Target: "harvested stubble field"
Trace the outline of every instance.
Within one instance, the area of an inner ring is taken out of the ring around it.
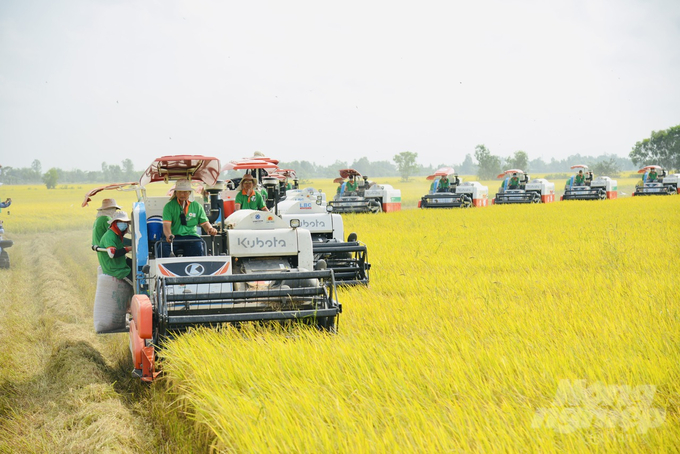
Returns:
[[[170,343],[163,355],[164,378],[147,388],[130,378],[126,335],[95,336],[91,316],[97,260],[88,247],[93,210],[78,207],[86,188],[60,192],[32,188],[39,197],[21,204],[25,188],[3,187],[3,197],[13,197],[12,215],[0,214],[15,245],[9,250],[13,268],[0,272],[0,343],[0,452],[201,452],[214,449],[220,452],[585,452],[676,452],[680,405],[680,311],[676,300],[680,213],[678,197],[623,198],[604,202],[557,202],[549,205],[495,206],[465,210],[405,210],[394,214],[345,216],[346,227],[370,246],[371,287],[340,290],[343,309],[337,336],[304,329],[251,328],[193,332]],[[420,183],[403,188],[405,200],[417,200],[423,191]],[[53,221],[68,212],[70,224],[54,226]]]

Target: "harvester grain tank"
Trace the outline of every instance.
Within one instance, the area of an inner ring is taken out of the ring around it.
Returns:
[[[484,186],[478,182],[462,182],[452,167],[444,167],[439,169],[431,175],[427,177],[427,180],[433,181],[430,192],[421,198],[419,203],[419,207],[424,208],[449,208],[460,207],[465,208],[474,206],[479,207],[488,206],[488,187]],[[449,184],[445,186],[439,183],[445,178]]]
[[[258,321],[299,320],[313,324],[324,330],[334,331],[341,307],[337,300],[333,270],[315,269],[311,233],[306,229],[300,228],[298,219],[284,220],[269,211],[239,210],[224,218],[224,205],[218,198],[225,184],[219,181],[220,165],[216,158],[192,155],[162,157],[155,160],[141,178],[137,189],[138,201],[134,204],[131,227],[132,239],[133,287],[134,293],[130,306],[129,335],[135,375],[148,382],[156,378],[156,350],[168,336],[180,333],[191,327]],[[162,210],[169,197],[148,196],[147,185],[156,182],[170,183],[178,179],[187,179],[203,185],[204,205],[211,224],[221,217],[217,237],[201,235],[207,255],[189,257],[180,255],[164,257],[157,224],[149,221],[162,215]]]
[[[617,181],[607,176],[599,176],[593,179],[593,172],[589,170],[587,165],[575,165],[570,168],[577,170],[577,174],[571,176],[566,182],[564,195],[561,200],[596,200],[617,199]]]
[[[329,203],[333,208],[333,212],[338,213],[374,213],[398,211],[401,210],[401,191],[388,184],[378,184],[368,180],[368,177],[362,175],[354,169],[343,169],[339,171],[341,178],[351,180],[341,184],[341,189]]]
[[[668,174],[667,170],[661,166],[657,165],[648,165],[639,170],[638,173],[643,175],[641,180],[636,186],[633,196],[660,195],[674,195],[680,193],[680,174]]]
[[[278,203],[278,211],[285,221],[299,220],[301,227],[308,229],[312,237],[315,262],[323,260],[329,268],[333,270],[335,278],[338,284],[343,285],[368,284],[370,265],[367,260],[367,246],[363,243],[358,241],[356,233],[350,233],[346,242],[344,238],[344,228],[342,216],[332,212],[333,207],[325,203],[325,197],[323,193],[312,188],[306,188],[302,190],[288,190],[287,199]]]
[[[530,179],[530,176],[520,169],[510,169],[498,175],[497,178],[504,178],[503,182],[499,190],[494,199],[494,204],[537,203],[547,203],[554,202],[555,189],[555,185],[547,180],[542,178]]]

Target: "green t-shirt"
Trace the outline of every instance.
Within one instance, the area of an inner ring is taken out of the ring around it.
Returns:
[[[648,181],[653,181],[657,180],[658,175],[656,171],[653,171],[649,173],[648,177]]]
[[[264,207],[265,207],[265,203],[260,192],[254,190],[254,195],[250,196],[244,195],[242,191],[236,195],[235,202],[236,204],[240,204],[240,209],[246,209],[259,210]]]
[[[356,191],[358,186],[356,182],[354,181],[349,181],[346,183],[345,190],[347,192],[352,192]]]
[[[585,180],[585,176],[581,174],[582,175],[577,174],[574,180],[574,184],[580,186],[584,184]]]
[[[443,178],[439,180],[438,189],[447,189],[450,187],[450,183],[449,179],[445,179]]]
[[[517,177],[512,177],[509,181],[509,186],[517,186],[519,183],[519,178]]]
[[[171,222],[171,232],[173,235],[190,236],[199,236],[197,232],[197,227],[202,224],[209,221],[208,220],[203,207],[200,203],[193,201],[190,203],[186,212],[186,225],[181,225],[180,215],[183,210],[177,199],[173,199],[164,206],[162,219],[165,224],[166,220]]]
[[[108,216],[103,215],[98,217],[97,217],[93,226],[92,239],[92,245],[98,246],[100,241],[102,237],[106,232],[109,228],[108,221],[112,218]]]
[[[122,279],[128,276],[130,272],[130,268],[127,264],[125,255],[118,257],[110,258],[107,252],[98,252],[98,257],[103,273],[117,278]],[[123,248],[124,246],[123,242],[116,232],[110,229],[108,229],[100,239],[99,246],[104,248],[113,247],[117,249]]]

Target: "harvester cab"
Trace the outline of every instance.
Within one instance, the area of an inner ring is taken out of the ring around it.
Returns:
[[[302,227],[310,231],[312,237],[315,264],[324,263],[326,267],[333,270],[337,284],[344,285],[368,284],[370,265],[367,260],[367,248],[365,244],[357,240],[357,235],[351,232],[346,242],[344,238],[344,227],[341,215],[334,213],[332,205],[326,205],[323,193],[309,188],[298,191],[289,191],[286,200],[278,203],[278,210],[284,220],[288,222],[298,219]]]
[[[265,201],[267,208],[271,210],[275,208],[277,199],[285,198],[285,193],[281,188],[281,183],[284,178],[279,172],[282,170],[278,168],[278,160],[259,154],[254,155],[256,156],[234,160],[224,165],[222,171],[237,171],[252,175],[255,180],[255,190],[260,192]],[[223,193],[223,199],[232,201],[226,208],[227,215],[234,211],[233,202],[241,180],[241,176],[231,179],[233,187],[227,189],[232,193]]]
[[[401,191],[388,184],[379,185],[362,175],[354,169],[340,169],[340,178],[349,180],[343,183],[340,190],[329,203],[333,208],[333,212],[338,213],[374,213],[398,211],[401,209]]]
[[[560,200],[596,200],[617,199],[617,181],[607,176],[599,176],[593,179],[593,172],[585,165],[575,165],[570,167],[577,173],[571,176],[566,182],[564,194]]]
[[[132,239],[133,295],[131,299],[128,320],[131,352],[134,365],[133,374],[145,381],[151,381],[157,376],[156,363],[157,350],[167,338],[195,327],[254,321],[303,321],[334,333],[341,307],[337,300],[333,270],[315,269],[311,235],[308,229],[300,228],[298,219],[286,221],[268,211],[241,210],[226,215],[220,197],[225,191],[223,182],[218,181],[221,166],[216,158],[192,155],[162,157],[156,159],[141,178],[137,201],[133,206],[131,229]],[[147,184],[157,182],[171,183],[177,179],[188,179],[203,185],[206,200],[204,205],[211,224],[220,218],[217,236],[200,235],[206,254],[199,256],[172,254],[166,257],[159,253],[165,240],[162,234],[162,226],[156,222],[169,198],[149,195],[151,189]]]
[[[432,181],[429,194],[423,196],[417,205],[421,208],[451,208],[458,207],[465,208],[474,206],[477,207],[488,205],[488,187],[484,186],[478,182],[462,182],[452,167],[445,167],[439,169],[433,174],[426,178]]]
[[[520,169],[510,169],[498,175],[497,178],[504,180],[494,199],[494,204],[534,203],[547,203],[554,202],[555,185],[547,180],[541,178],[531,179],[529,175]]]
[[[633,196],[650,195],[672,195],[680,193],[680,174],[669,174],[663,166],[655,165],[648,165],[638,171],[639,174],[643,174],[641,179],[636,185]]]

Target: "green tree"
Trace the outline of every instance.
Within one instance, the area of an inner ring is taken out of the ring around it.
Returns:
[[[474,175],[477,171],[477,167],[474,162],[472,156],[468,153],[465,158],[463,162],[458,166],[453,168],[461,175]]]
[[[417,169],[416,159],[419,154],[408,151],[404,151],[394,156],[393,160],[394,160],[397,166],[398,170],[401,175],[403,181],[408,181],[409,178]]]
[[[652,131],[651,137],[636,143],[629,155],[632,161],[638,166],[655,164],[664,166],[668,169],[680,169],[680,124],[666,130],[656,131]]]
[[[501,162],[500,157],[492,155],[488,149],[482,144],[476,146],[474,155],[478,162],[478,175],[479,179],[494,179],[501,171]]]
[[[55,168],[50,168],[42,177],[42,179],[48,189],[52,189],[56,188],[57,183],[58,179],[58,170]]]
[[[595,175],[600,175],[612,177],[618,177],[620,170],[617,161],[615,157],[611,157],[610,159],[601,161],[591,166],[593,171]]]
[[[39,160],[35,159],[32,163],[31,165],[31,169],[33,172],[36,178],[36,180],[39,178],[42,173],[41,171],[42,167],[41,168],[41,163]]]
[[[521,150],[515,152],[513,157],[508,157],[506,160],[508,167],[517,169],[521,169],[528,173],[529,169],[529,158],[527,153]]]

